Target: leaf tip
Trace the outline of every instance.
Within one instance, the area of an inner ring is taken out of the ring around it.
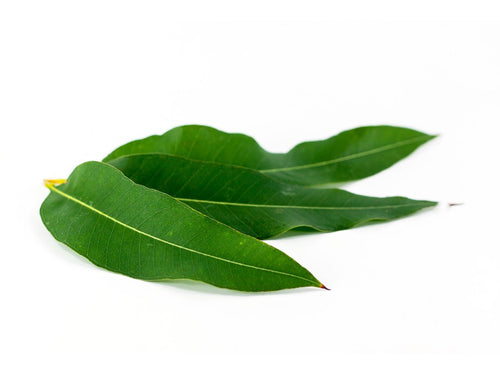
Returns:
[[[330,288],[327,288],[323,283],[322,285],[321,283],[320,288],[327,290],[330,290]]]

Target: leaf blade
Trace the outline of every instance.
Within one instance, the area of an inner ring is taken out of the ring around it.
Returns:
[[[241,134],[232,134],[223,132],[210,127],[197,125],[187,125],[174,128],[159,136],[153,136],[130,142],[116,149],[102,161],[108,162],[122,156],[147,153],[165,153],[197,160],[236,165],[258,170],[282,181],[295,184],[309,186],[358,180],[375,174],[389,167],[410,154],[423,144],[435,137],[412,129],[384,125],[361,127],[345,131],[325,140],[300,143],[285,154],[268,153],[251,137]]]
[[[51,192],[40,208],[40,214],[45,225],[56,239],[64,243],[99,266],[133,277],[149,280],[157,280],[187,278],[201,281],[225,288],[247,291],[264,291],[307,286],[323,287],[321,283],[309,272],[285,254],[270,246],[221,224],[195,211],[165,194],[155,191],[134,183],[112,166],[96,162],[88,162],[77,167],[64,185],[51,187]],[[103,187],[107,194],[102,194]]]
[[[199,211],[244,233],[263,239],[273,237],[294,228],[306,226],[319,231],[333,231],[347,229],[372,221],[386,221],[406,216],[423,208],[435,206],[436,202],[413,200],[401,197],[376,198],[357,195],[340,189],[316,189],[287,184],[274,179],[259,172],[246,168],[210,162],[202,162],[164,154],[139,154],[122,157],[109,162],[135,182],[166,193],[187,204]]]

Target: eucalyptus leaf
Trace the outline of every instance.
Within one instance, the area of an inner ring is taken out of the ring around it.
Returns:
[[[120,147],[107,156],[103,161],[108,162],[120,157],[133,154],[156,153],[165,153],[202,161],[210,161],[241,166],[258,170],[269,176],[286,182],[300,185],[311,186],[357,180],[373,175],[387,168],[407,156],[420,146],[435,137],[430,135],[407,128],[381,125],[361,127],[346,131],[325,140],[301,143],[285,154],[271,153],[265,150],[251,137],[241,134],[229,134],[207,126],[195,125],[186,125],[171,129],[162,135],[157,135],[130,142]]]
[[[44,224],[56,239],[64,243],[100,267],[136,278],[147,280],[190,279],[202,281],[219,287],[247,291],[266,291],[310,286],[324,287],[313,275],[288,256],[275,248],[247,235],[241,233],[202,214],[164,193],[136,184],[111,165],[97,162],[87,162],[77,167],[64,184],[55,184],[62,181],[47,181],[46,185],[52,191],[41,206],[40,213]]]
[[[210,162],[203,162],[165,154],[136,154],[115,159],[109,162],[135,182],[166,193],[189,205],[193,208],[244,233],[263,239],[275,236],[296,227],[309,227],[319,231],[335,231],[350,228],[367,222],[386,221],[408,215],[423,208],[434,206],[435,202],[408,199],[400,197],[377,198],[358,195],[339,189],[316,189],[283,183],[257,171],[242,167]]]

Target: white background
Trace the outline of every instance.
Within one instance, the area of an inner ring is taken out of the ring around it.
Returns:
[[[494,1],[175,1],[15,1],[0,2],[0,52],[1,200],[0,303],[0,372],[4,374],[218,373],[389,374],[498,374],[500,370],[500,283],[498,158],[500,107],[500,13]],[[89,160],[98,160],[122,143],[190,123],[211,125],[226,131],[248,133],[270,151],[285,151],[300,141],[322,139],[354,126],[374,124],[403,125],[440,136],[407,159],[378,175],[347,186],[353,192],[376,196],[399,195],[440,201],[439,207],[398,221],[340,232],[279,239],[268,242],[289,254],[316,275],[331,291],[308,289],[260,294],[237,293],[193,282],[148,283],[101,270],[53,239],[43,226],[37,211],[47,192],[41,179],[66,177],[77,164]],[[447,207],[450,202],[464,202],[463,206]]]

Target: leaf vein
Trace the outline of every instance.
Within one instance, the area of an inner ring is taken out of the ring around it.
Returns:
[[[315,281],[296,275],[285,272],[252,265],[239,262],[223,258],[210,254],[204,253],[198,250],[192,249],[173,243],[137,229],[110,216],[105,213],[70,195],[65,193],[54,186],[50,186],[49,189],[54,192],[102,216],[122,226],[139,234],[174,247],[203,256],[215,259],[216,260],[233,264],[239,266],[282,275],[306,281],[314,285],[319,284]]]
[[[287,171],[298,170],[323,166],[333,164],[344,161],[375,154],[381,152],[400,147],[421,141],[429,138],[429,136],[423,136],[414,138],[403,141],[397,142],[389,145],[383,146],[369,150],[348,155],[335,159],[323,161],[320,162],[294,166],[260,170],[261,173],[275,173]]]

